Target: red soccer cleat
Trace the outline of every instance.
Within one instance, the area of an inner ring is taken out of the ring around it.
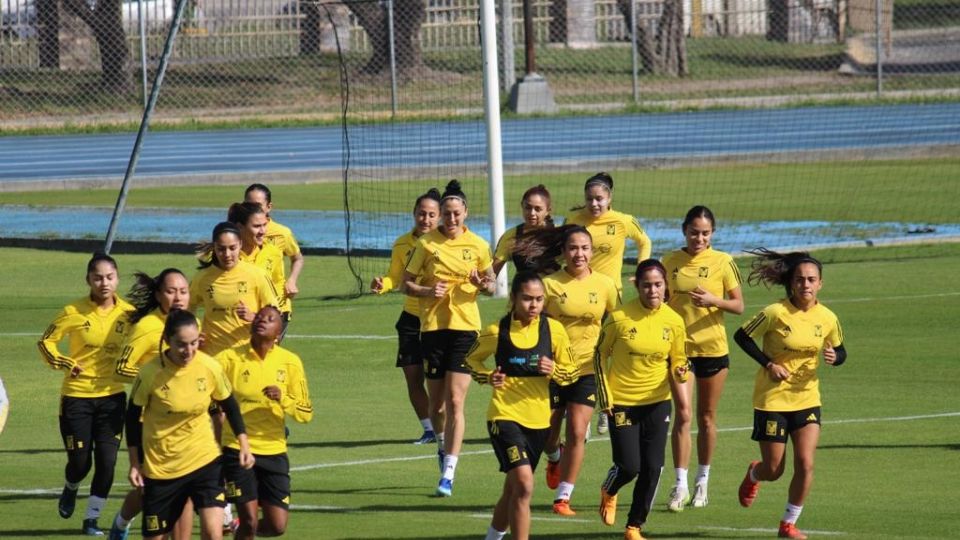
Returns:
[[[749,466],[745,476],[739,487],[738,496],[740,505],[744,507],[750,507],[756,498],[760,487],[759,482],[755,482],[751,480],[750,475],[751,471],[761,462],[758,461],[752,461]]]

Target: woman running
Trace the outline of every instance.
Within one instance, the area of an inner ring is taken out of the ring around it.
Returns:
[[[561,324],[541,314],[545,300],[545,285],[535,272],[519,271],[512,282],[510,297],[511,313],[483,331],[467,359],[474,378],[479,382],[492,384],[493,389],[487,416],[488,432],[502,472],[506,473],[502,493],[496,505],[485,540],[501,540],[509,528],[513,539],[525,540],[529,538],[530,520],[530,504],[534,487],[534,474],[549,430],[550,408],[550,383],[569,385],[576,376],[566,333]],[[495,360],[495,370],[484,367],[484,361],[492,355]]]
[[[278,248],[284,256],[290,259],[290,269],[288,273],[282,290],[278,290],[277,294],[283,296],[286,300],[285,319],[287,323],[292,315],[293,299],[299,293],[298,280],[304,265],[305,260],[298,243],[291,229],[273,220],[271,216],[273,209],[271,190],[265,185],[260,183],[253,183],[245,191],[244,202],[256,203],[262,207],[268,220],[264,236],[265,242]]]
[[[650,257],[652,248],[650,239],[633,216],[612,210],[613,190],[613,179],[608,173],[601,172],[587,179],[584,188],[585,205],[565,220],[565,224],[574,224],[583,226],[590,232],[593,240],[593,257],[591,263],[593,269],[611,278],[614,282],[621,297],[623,289],[621,276],[627,239],[634,240],[638,251],[638,262]],[[607,416],[600,414],[597,423],[597,433],[604,434],[608,431]]]
[[[79,485],[93,467],[94,474],[81,530],[84,535],[103,535],[96,523],[111,489],[122,430],[125,405],[124,383],[114,377],[115,362],[126,330],[126,314],[135,308],[116,295],[119,279],[117,263],[109,254],[97,253],[88,261],[86,278],[90,293],[64,307],[45,332],[38,344],[42,358],[51,368],[64,371],[61,393],[59,424],[67,457],[65,472],[66,481],[58,502],[58,515],[67,520],[74,512]],[[64,338],[68,339],[67,354],[61,354],[57,346]]]
[[[266,228],[269,223],[266,213],[261,206],[255,203],[233,203],[228,210],[228,220],[236,225],[241,232],[241,241],[240,260],[250,263],[264,270],[270,279],[278,296],[278,307],[283,315],[284,320],[283,331],[280,336],[281,342],[285,333],[290,314],[290,308],[285,293],[285,276],[283,254],[279,248],[272,244],[265,241]]]
[[[194,277],[190,286],[190,306],[192,310],[203,309],[203,325],[204,339],[202,349],[207,355],[213,355],[249,340],[249,326],[258,310],[267,305],[278,305],[275,288],[262,269],[240,259],[242,244],[240,230],[233,222],[221,222],[213,228],[211,243],[201,252],[202,256],[210,258],[201,263],[200,270]]]
[[[456,469],[465,427],[464,406],[470,379],[466,356],[476,341],[481,322],[477,300],[478,293],[492,295],[496,286],[488,243],[465,227],[468,215],[467,200],[457,180],[450,180],[441,198],[441,224],[438,229],[423,235],[418,241],[404,271],[404,288],[407,295],[419,298],[421,322],[421,339],[426,366],[431,417],[437,417],[442,409],[445,413],[444,436],[438,439],[441,476],[436,491],[437,496],[451,496]]]
[[[199,349],[200,333],[196,318],[185,310],[173,310],[168,314],[163,331],[163,343],[167,346],[161,354],[143,366],[133,384],[126,422],[130,468],[128,477],[132,486],[143,490],[143,538],[165,538],[182,514],[186,500],[190,499],[200,516],[202,533],[206,539],[221,540],[223,532],[223,509],[226,503],[222,482],[220,447],[214,437],[208,410],[213,401],[218,402],[239,442],[239,463],[249,470],[254,464],[238,404],[231,392],[230,384],[219,364]]]
[[[424,384],[424,376],[423,355],[420,336],[419,300],[412,296],[406,296],[403,309],[395,326],[400,341],[395,366],[402,369],[405,377],[408,397],[423,430],[422,435],[413,443],[418,445],[436,442],[435,426],[442,426],[442,414],[438,413],[438,417],[431,417],[428,396]],[[428,192],[418,197],[415,203],[413,212],[414,224],[413,229],[395,240],[392,248],[390,266],[387,275],[375,277],[370,286],[373,293],[380,295],[402,286],[404,267],[420,237],[436,229],[439,219],[441,193],[435,188],[431,188]]]
[[[173,310],[184,309],[189,305],[189,283],[185,275],[177,268],[166,268],[155,277],[139,272],[135,273],[135,282],[130,291],[128,297],[135,310],[128,315],[129,328],[123,342],[120,356],[116,364],[116,374],[123,379],[133,380],[139,372],[141,366],[161,355],[160,343],[167,315]],[[142,493],[136,488],[127,493],[121,508],[114,518],[109,534],[109,540],[126,540],[132,521],[142,510]],[[192,506],[178,522],[174,538],[189,538],[192,530]]]
[[[687,331],[686,350],[696,382],[697,403],[696,407],[698,467],[692,501],[689,492],[687,474],[691,452],[692,394],[693,380],[689,380],[674,393],[675,419],[671,436],[676,482],[670,493],[667,509],[673,512],[681,512],[689,501],[693,507],[705,507],[708,503],[708,486],[710,467],[717,439],[716,417],[720,398],[727,377],[729,365],[728,347],[723,313],[742,314],[744,307],[739,270],[730,255],[712,249],[711,242],[715,229],[715,217],[706,206],[695,206],[688,211],[682,225],[686,246],[664,256],[663,263],[668,272],[668,287],[672,294],[668,304],[683,318]]]
[[[551,197],[549,191],[541,184],[530,188],[524,193],[520,203],[524,222],[506,231],[498,242],[494,253],[493,268],[494,274],[498,274],[507,261],[512,261],[517,272],[528,270],[544,275],[554,272],[560,267],[555,260],[561,255],[559,248],[532,253],[521,256],[516,253],[515,247],[518,240],[531,232],[553,227]]]
[[[258,312],[253,322],[250,343],[223,351],[217,357],[240,405],[240,410],[249,433],[249,447],[256,460],[253,468],[244,467],[241,455],[243,444],[229,426],[224,426],[221,439],[227,499],[237,506],[240,521],[235,539],[251,539],[258,535],[270,537],[284,534],[287,524],[291,492],[284,417],[289,417],[300,424],[312,420],[313,410],[302,363],[297,355],[279,346],[277,342],[283,327],[283,316],[275,306],[266,306]],[[264,518],[258,517],[261,509]]]
[[[754,424],[752,439],[759,442],[761,460],[751,462],[739,489],[739,502],[744,508],[752,505],[758,493],[761,481],[775,481],[785,473],[787,438],[792,439],[794,470],[788,493],[788,500],[777,534],[782,538],[805,539],[805,535],[797,529],[796,524],[813,481],[814,457],[820,434],[821,406],[817,368],[821,354],[827,365],[840,366],[846,359],[842,329],[836,315],[818,301],[818,293],[822,286],[822,264],[805,252],[779,253],[764,249],[749,251],[758,257],[748,278],[750,284],[783,285],[786,298],[765,308],[737,331],[733,337],[742,350],[761,365],[756,374],[753,394]],[[754,342],[758,337],[762,342],[762,349]]]
[[[579,378],[572,384],[563,388],[551,383],[551,429],[544,451],[548,459],[546,474],[548,488],[556,490],[553,507],[554,513],[570,517],[577,513],[570,508],[570,501],[583,459],[590,420],[595,406],[597,389],[593,365],[594,352],[603,318],[619,307],[620,301],[616,286],[610,278],[590,268],[593,244],[589,231],[578,225],[565,225],[558,228],[526,236],[519,241],[515,250],[523,256],[532,244],[539,244],[538,250],[562,251],[565,264],[563,268],[545,278],[546,296],[545,312],[563,325],[570,339],[574,359]],[[566,417],[565,445],[560,444],[560,427]]]
[[[643,538],[641,532],[652,507],[665,457],[665,449],[671,411],[671,392],[687,379],[688,362],[685,353],[685,330],[682,318],[668,306],[667,272],[659,261],[648,259],[640,262],[636,269],[635,282],[639,297],[611,315],[604,325],[595,358],[599,404],[602,411],[611,418],[610,435],[614,464],[601,488],[600,516],[605,525],[615,524],[618,493],[625,485],[636,479],[624,540],[638,540]]]

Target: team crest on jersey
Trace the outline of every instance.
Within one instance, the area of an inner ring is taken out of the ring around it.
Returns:
[[[611,253],[612,249],[611,245],[607,243],[601,243],[603,244],[595,245],[594,247],[596,252],[598,252],[604,254]]]
[[[115,333],[121,334],[124,333],[125,326],[125,322],[121,320],[118,320],[115,325]]]
[[[822,325],[818,324],[817,323],[814,327],[814,336],[817,337],[823,337],[823,334]]]
[[[248,292],[248,288],[247,283],[248,282],[242,281],[237,284],[238,293],[244,294]]]
[[[782,332],[784,336],[784,337],[788,336],[792,333],[792,329],[789,325],[785,325],[783,328]]]
[[[284,383],[286,379],[286,371],[284,370],[277,370],[276,379],[277,382]]]
[[[199,392],[204,392],[208,389],[207,388],[206,378],[202,377],[197,379],[197,388]]]
[[[146,530],[151,531],[156,531],[160,529],[160,521],[157,515],[148,515],[144,517]]]
[[[606,226],[606,234],[609,235],[616,235],[616,226],[615,224],[611,224]]]
[[[669,328],[664,327],[662,333],[662,339],[665,341],[671,341],[671,337],[672,333],[670,328]]]
[[[249,382],[250,373],[249,370],[244,370],[241,374],[245,383]]]
[[[211,285],[207,287],[206,292],[207,295],[209,299],[213,299],[215,291],[214,287]]]
[[[709,267],[701,266],[698,270],[698,277],[702,278],[706,278],[709,277]]]
[[[564,292],[559,295],[559,302],[561,305],[565,303],[568,297],[566,292]]]
[[[522,459],[521,454],[521,450],[516,446],[512,446],[507,448],[508,460],[512,463],[516,463]]]
[[[627,416],[625,412],[621,411],[622,412],[614,412],[614,421],[616,426],[619,427],[624,426],[628,426],[633,425],[631,421]]]
[[[588,295],[588,302],[591,304],[597,304],[598,302],[598,293],[594,292],[589,292]]]
[[[165,399],[169,397],[170,387],[165,383],[160,387],[160,391],[163,395]]]
[[[766,427],[765,431],[767,436],[777,436],[778,426],[776,421],[771,421],[767,420],[766,423]]]
[[[469,261],[473,260],[473,255],[471,250],[469,249],[462,249],[462,259],[465,261]]]
[[[671,273],[672,277],[672,281],[676,281],[679,273],[679,269],[678,268],[674,268]]]

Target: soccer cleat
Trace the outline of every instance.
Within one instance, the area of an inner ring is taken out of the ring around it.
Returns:
[[[116,518],[114,520],[108,535],[108,540],[127,540],[129,535],[129,526],[126,528],[122,528],[118,527],[116,523]]]
[[[437,452],[438,461],[440,474],[443,474],[444,470],[444,465],[445,453],[443,449],[439,449]]]
[[[448,497],[452,496],[452,491],[453,481],[449,479],[445,478],[441,478],[439,482],[435,492],[436,496],[443,497]]]
[[[609,429],[608,417],[605,413],[601,412],[598,416],[597,424],[596,429],[597,433],[602,435],[608,433]]]
[[[602,522],[606,525],[611,526],[615,523],[616,515],[617,495],[608,495],[607,491],[603,488],[601,488],[601,499],[599,511]]]
[[[641,533],[641,528],[632,526],[627,526],[625,530],[624,536],[624,540],[645,540]]]
[[[74,512],[76,504],[77,490],[72,490],[65,486],[60,496],[58,504],[58,510],[60,517],[66,519],[71,517]]]
[[[104,532],[98,527],[97,520],[96,518],[92,518],[88,519],[84,519],[82,523],[81,534],[88,536],[104,536]]]
[[[695,508],[701,508],[706,507],[708,503],[707,488],[707,484],[697,484],[695,487],[695,491],[692,500],[691,505]]]
[[[756,498],[760,487],[758,482],[753,482],[750,477],[751,471],[761,462],[757,461],[753,461],[749,464],[747,472],[739,487],[738,496],[740,505],[744,507],[750,507]]]
[[[688,489],[675,486],[670,493],[668,504],[668,510],[675,513],[682,512],[687,503],[690,501],[690,497]]]
[[[786,538],[798,540],[806,540],[807,536],[805,535],[792,523],[781,521],[779,525],[778,536],[780,538]]]
[[[223,532],[225,533],[234,534],[238,530],[240,525],[240,521],[238,517],[233,517],[229,522],[224,524]]]
[[[436,435],[434,431],[430,430],[425,430],[419,439],[412,443],[416,445],[421,445],[436,442]]]
[[[553,513],[563,516],[575,516],[576,512],[570,507],[568,499],[556,499],[553,504]]]
[[[560,460],[553,462],[548,459],[546,470],[546,483],[549,489],[555,490],[559,486],[560,480]],[[563,447],[562,443],[558,448],[562,457]]]

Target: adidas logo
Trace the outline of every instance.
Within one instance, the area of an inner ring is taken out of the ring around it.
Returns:
[[[810,422],[814,422],[818,420],[817,419],[816,414],[812,413],[806,418],[806,421]]]

